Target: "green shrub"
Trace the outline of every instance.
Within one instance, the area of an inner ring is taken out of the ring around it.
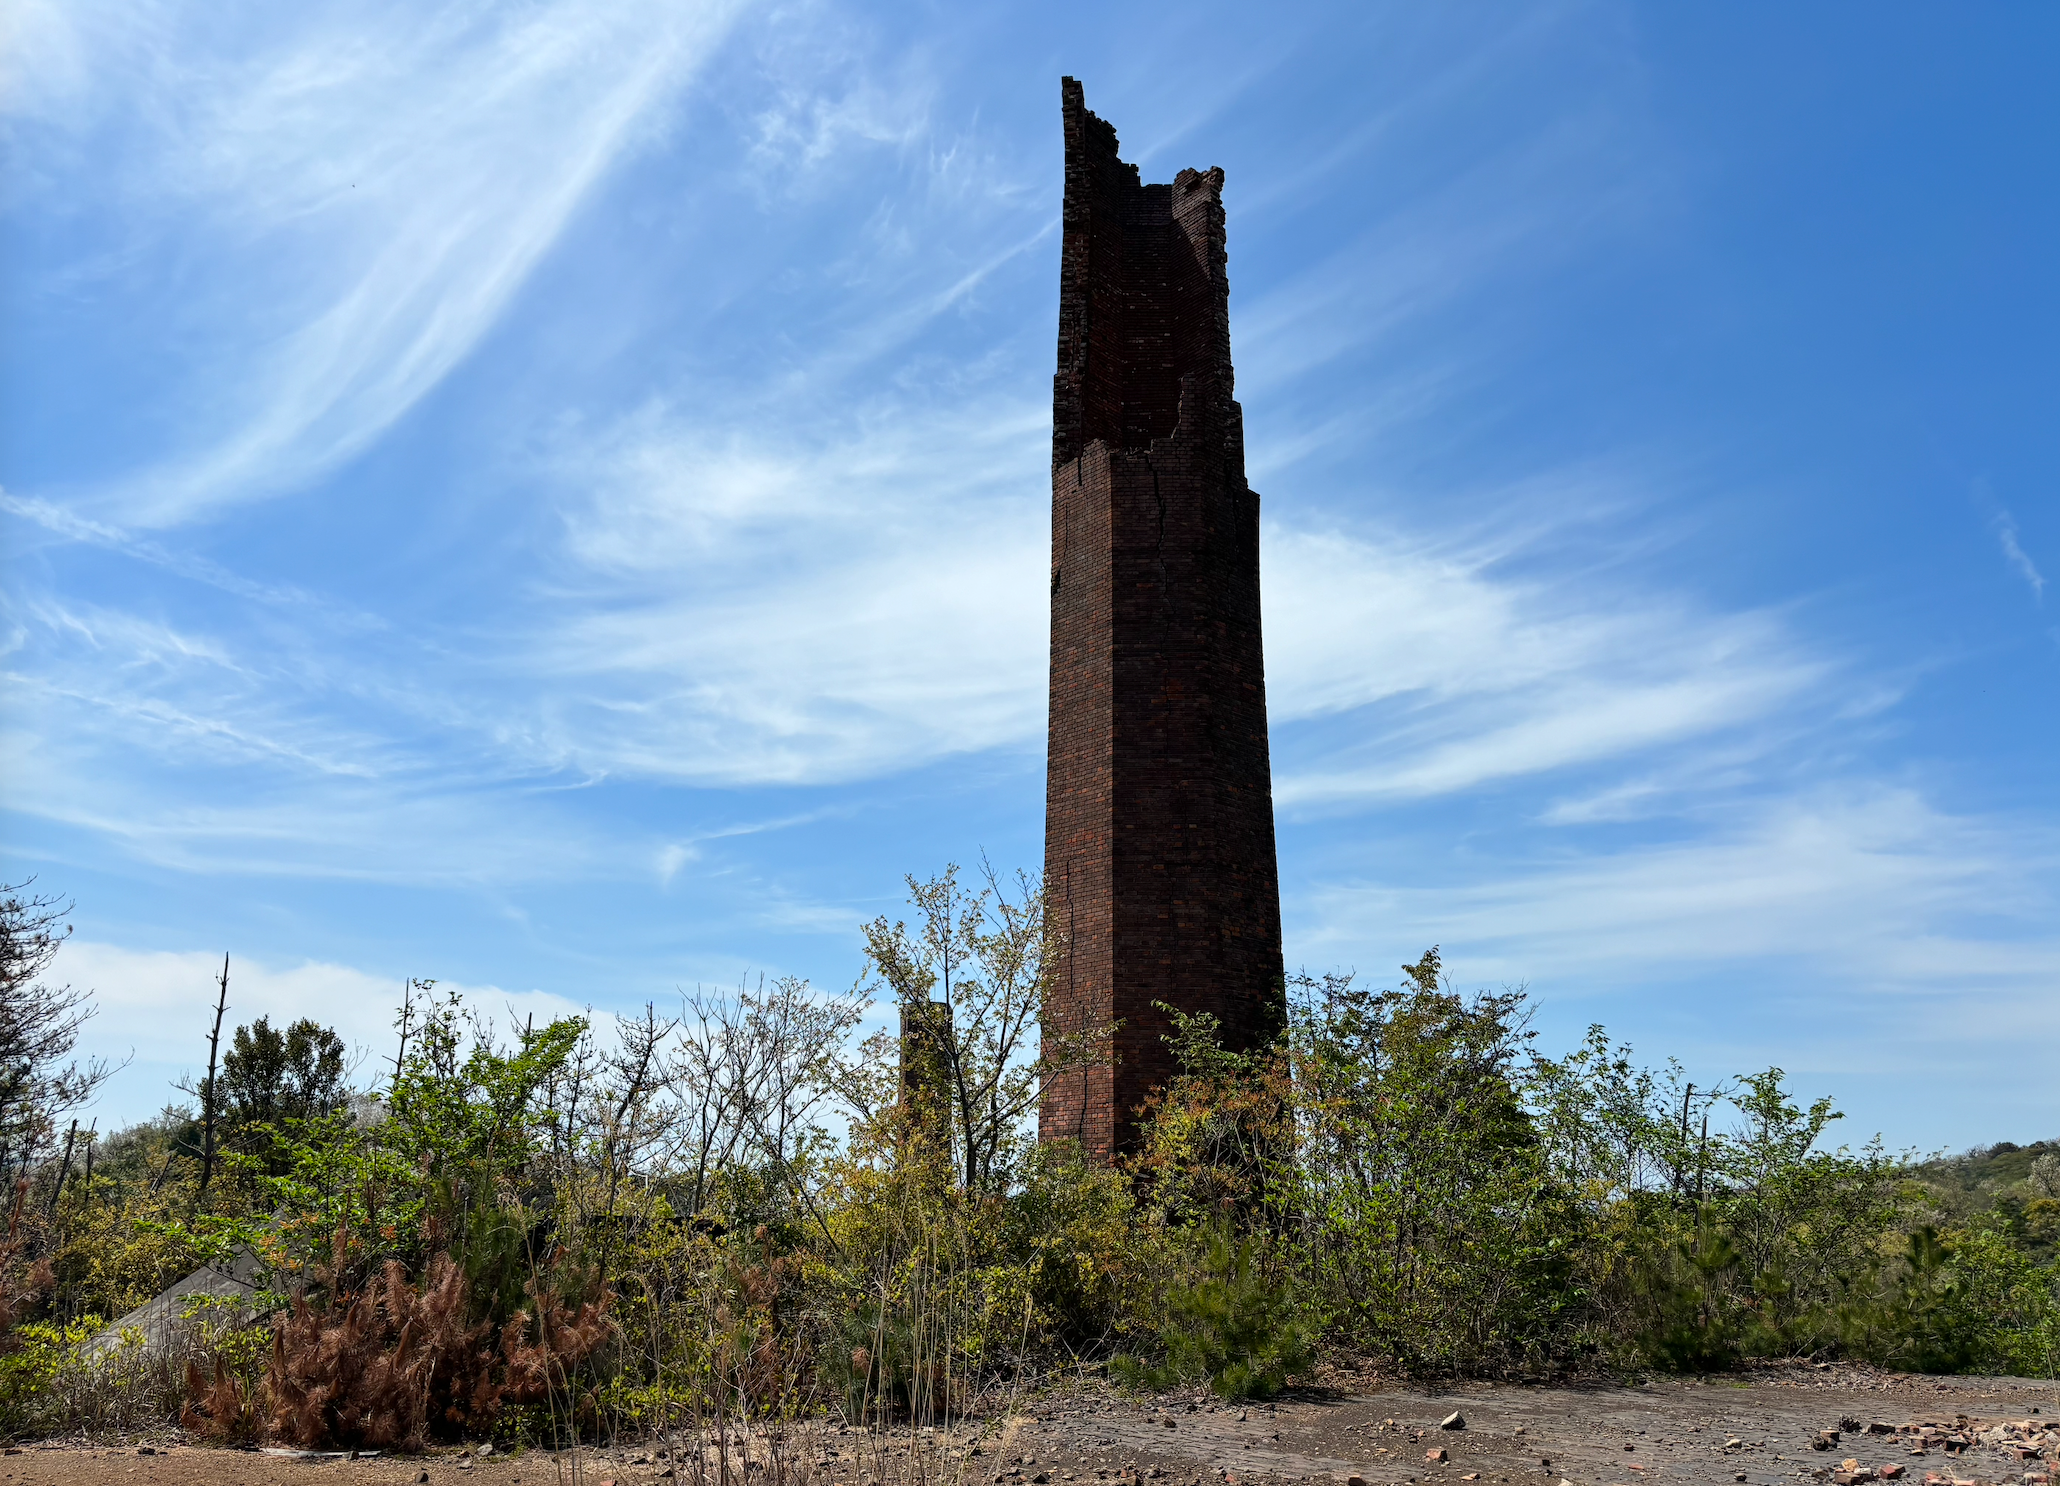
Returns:
[[[46,1395],[65,1367],[75,1365],[79,1348],[101,1328],[98,1318],[88,1316],[66,1326],[31,1322],[16,1328],[10,1338],[12,1348],[0,1357],[0,1431],[12,1439],[28,1432],[47,1406]]]
[[[1206,1231],[1197,1278],[1170,1291],[1165,1304],[1166,1318],[1158,1337],[1164,1354],[1155,1364],[1119,1356],[1113,1370],[1118,1380],[1133,1386],[1161,1388],[1188,1381],[1204,1381],[1218,1394],[1228,1399],[1269,1398],[1310,1368],[1316,1359],[1310,1336],[1288,1286],[1268,1279],[1254,1267],[1254,1242],[1218,1224]]]
[[[1674,1243],[1673,1263],[1653,1266],[1648,1280],[1655,1316],[1643,1344],[1648,1361],[1673,1371],[1708,1372],[1730,1368],[1751,1349],[1750,1324],[1753,1314],[1734,1288],[1742,1255],[1730,1236],[1705,1210],[1692,1234]]]

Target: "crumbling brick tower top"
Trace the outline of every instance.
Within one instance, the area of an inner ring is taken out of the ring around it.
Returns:
[[[1062,80],[1066,168],[1057,372],[1054,385],[1052,611],[1045,873],[1050,911],[1065,938],[1045,1007],[1047,1033],[1116,1025],[1108,1063],[1054,1081],[1039,1110],[1042,1138],[1075,1136],[1100,1160],[1134,1143],[1137,1106],[1174,1071],[1160,1003],[1218,1017],[1228,1046],[1252,1047],[1279,1028],[1284,1010],[1283,966],[1260,625],[1258,496],[1246,485],[1240,406],[1233,399],[1221,169],[1181,171],[1171,185],[1145,185],[1119,156],[1115,129],[1087,109],[1079,82]]]

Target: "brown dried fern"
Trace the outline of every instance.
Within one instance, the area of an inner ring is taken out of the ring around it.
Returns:
[[[25,1177],[15,1183],[15,1195],[5,1238],[0,1240],[0,1352],[12,1351],[16,1344],[15,1330],[54,1283],[54,1272],[47,1257],[25,1266],[20,1257],[30,1241],[22,1229],[22,1221],[29,1184]]]
[[[186,1401],[180,1416],[181,1428],[217,1444],[243,1443],[256,1439],[262,1423],[254,1398],[229,1371],[223,1359],[216,1357],[212,1381],[203,1373],[197,1360],[189,1355],[185,1363]]]
[[[271,1433],[296,1445],[421,1449],[431,1438],[489,1434],[502,1409],[512,1404],[545,1404],[567,1397],[569,1372],[613,1335],[607,1291],[573,1309],[540,1280],[528,1288],[534,1305],[497,1329],[490,1320],[469,1320],[469,1288],[460,1266],[445,1252],[432,1256],[419,1287],[410,1284],[400,1263],[390,1261],[355,1294],[335,1297],[319,1309],[302,1294],[276,1321],[268,1375]]]

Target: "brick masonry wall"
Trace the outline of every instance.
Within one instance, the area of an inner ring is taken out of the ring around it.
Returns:
[[[1052,618],[1045,872],[1051,910],[1065,939],[1045,1013],[1049,1032],[1117,1024],[1109,1064],[1055,1082],[1039,1111],[1042,1137],[1076,1136],[1101,1160],[1132,1144],[1137,1106],[1173,1072],[1159,1002],[1219,1017],[1230,1046],[1248,1047],[1269,1037],[1284,1015],[1280,924],[1260,627],[1257,496],[1245,482],[1240,409],[1233,396],[1221,170],[1180,172],[1171,185],[1147,185],[1119,157],[1115,130],[1087,110],[1079,83],[1062,82],[1067,160],[1058,356],[1054,392]]]

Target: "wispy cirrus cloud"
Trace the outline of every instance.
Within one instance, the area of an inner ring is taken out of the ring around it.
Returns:
[[[501,607],[419,645],[393,636],[322,636],[308,619],[280,618],[250,654],[166,668],[118,642],[105,614],[75,685],[44,681],[40,719],[55,738],[114,726],[172,766],[262,767],[339,798],[308,818],[350,819],[384,790],[406,820],[460,775],[491,788],[521,788],[539,777],[654,779],[703,785],[821,784],[905,771],[951,754],[1035,747],[1042,731],[1045,412],[1042,375],[1020,376],[1010,344],[979,318],[992,285],[1019,298],[1022,256],[1050,240],[1057,194],[975,122],[942,114],[920,54],[880,56],[858,23],[833,11],[751,35],[751,82],[729,96],[745,170],[696,183],[702,211],[740,190],[764,215],[759,286],[777,285],[811,332],[771,358],[752,350],[674,379],[635,412],[548,439],[535,484],[549,533]],[[206,447],[160,464],[106,507],[118,521],[179,521],[360,448],[474,343],[580,195],[720,36],[727,9],[664,25],[627,4],[507,13],[468,7],[423,24],[351,7],[319,10],[219,56],[184,36],[176,7],[140,43],[76,25],[70,44],[119,56],[167,102],[146,138],[192,146],[157,203],[199,204],[213,243],[240,244],[269,312],[303,315],[281,345],[292,366],[227,383],[263,394]],[[1665,615],[1673,649],[1637,670],[1612,624],[1406,542],[1372,547],[1289,525],[1268,546],[1268,588],[1278,715],[1327,718],[1416,696],[1411,773],[1375,787],[1431,794],[1727,726],[1779,681],[1777,668],[1727,660],[1756,639],[1751,620]],[[1571,153],[1564,129],[1464,173],[1430,202],[1240,313],[1240,347],[1264,379],[1294,376],[1445,305],[1548,229],[1499,186]],[[1523,698],[1515,713],[1554,748],[1527,760],[1522,739],[1462,749],[1466,710]],[[317,271],[307,292],[263,282],[269,251]],[[1725,658],[1720,677],[1668,684],[1668,666]],[[885,167],[898,189],[849,194],[848,176]],[[84,517],[32,499],[15,506],[49,526]],[[1411,95],[1399,108],[1419,130],[1442,104]],[[216,564],[193,574],[228,591],[249,583]],[[409,38],[388,55],[353,41],[361,32]],[[1384,669],[1405,650],[1442,679]],[[207,831],[234,830],[234,803],[207,810]],[[340,758],[368,785],[318,783]],[[974,339],[945,353],[925,339],[971,327]],[[221,74],[219,90],[194,88],[196,58]],[[811,225],[826,206],[843,229],[824,242]],[[1312,792],[1365,791],[1334,772]],[[1468,273],[1435,245],[1469,244]],[[101,521],[109,545],[136,539]]]
[[[1909,788],[1824,786],[1754,803],[1729,804],[1693,836],[1590,855],[1573,847],[1474,883],[1382,891],[1420,928],[1482,952],[1477,973],[1580,974],[1599,979],[1638,973],[1671,954],[1686,965],[1799,955],[1835,962],[1885,986],[1919,987],[1947,974],[2060,977],[2060,941],[2052,936],[2053,870],[2060,867],[2060,843],[1997,819],[1950,814]],[[1945,925],[1974,919],[2017,925],[2019,935],[1980,951]],[[1487,958],[1498,945],[1523,944],[1523,966]],[[1342,888],[1328,901],[1344,905],[1355,893]]]
[[[2042,602],[2045,579],[2029,555],[2021,545],[2018,526],[2013,515],[2007,509],[1998,513],[1993,523],[2000,547],[2007,562],[2031,589],[2035,600]]]
[[[520,481],[539,537],[471,621],[424,637],[353,629],[251,591],[276,610],[260,642],[211,634],[180,659],[105,607],[84,630],[44,614],[25,621],[72,673],[43,668],[33,686],[42,743],[83,759],[111,732],[168,770],[258,769],[343,870],[359,871],[358,820],[442,836],[491,794],[609,777],[707,786],[824,785],[906,772],[957,754],[1036,748],[1042,736],[1046,526],[1044,377],[1019,367],[1013,323],[985,320],[988,293],[1022,298],[1024,255],[1050,242],[1057,195],[976,123],[941,112],[920,56],[882,59],[851,20],[828,14],[810,28],[752,32],[752,79],[728,96],[743,170],[694,182],[697,212],[750,200],[764,253],[733,294],[778,294],[788,327],[658,383],[635,409],[542,434]],[[194,141],[167,201],[200,202],[215,238],[314,265],[315,289],[264,297],[309,317],[282,343],[301,374],[249,378],[260,409],[200,453],[203,482],[125,490],[119,520],[179,520],[373,436],[474,342],[577,200],[720,37],[727,9],[666,22],[628,4],[458,11],[423,24],[382,23],[407,41],[387,57],[350,42],[366,11],[320,10],[225,61],[218,102],[183,77],[153,138]],[[1730,614],[1587,581],[1519,577],[1520,535],[1491,550],[1323,524],[1322,509],[1365,504],[1360,489],[1336,491],[1268,532],[1265,585],[1274,713],[1286,729],[1279,798],[1308,809],[1457,794],[1487,783],[1624,760],[1747,727],[1834,669],[1767,613]],[[1238,346],[1261,394],[1392,339],[1519,267],[1541,239],[1577,243],[1544,194],[1507,188],[1541,172],[1629,168],[1583,154],[1594,120],[1583,112],[1471,167],[1238,311]],[[270,835],[248,798],[166,810],[139,798],[124,827],[160,854]],[[1406,96],[1361,146],[1389,151],[1451,106],[1446,82]],[[136,53],[137,74],[184,55],[160,37]],[[228,593],[248,580],[182,556],[185,568]],[[31,500],[16,508],[52,526],[87,518]],[[101,521],[92,540],[134,549],[136,539]],[[1295,451],[1259,442],[1256,463],[1292,464]],[[1327,427],[1359,413],[1318,399]],[[443,839],[405,868],[447,860]],[[661,876],[684,864],[655,845]],[[313,356],[324,323],[343,337]]]
[[[1672,597],[1643,596],[1620,580],[1577,569],[1543,577],[1507,570],[1522,548],[1428,541],[1391,529],[1372,534],[1278,528],[1268,533],[1266,583],[1270,701],[1285,732],[1275,797],[1290,809],[1442,795],[1709,740],[1772,720],[1811,693],[1813,717],[1854,701],[1856,689],[1825,693],[1841,669],[1836,659],[1800,638],[1775,612],[1724,613]]]
[[[10,610],[34,665],[16,674],[24,770],[77,769],[114,746],[193,777],[254,769],[269,785],[199,809],[134,800],[114,817],[139,848],[243,851],[299,820],[339,871],[357,873],[382,841],[428,832],[436,841],[393,866],[413,876],[450,857],[452,824],[550,780],[648,779],[708,787],[829,784],[899,774],[956,754],[1035,749],[1042,739],[1047,496],[1037,470],[1049,431],[1042,408],[997,395],[961,408],[894,404],[807,440],[719,430],[656,407],[559,451],[545,473],[559,536],[517,608],[469,634],[356,636],[347,647],[292,609],[267,621],[267,641],[143,619],[117,607],[20,600]],[[1885,703],[1774,612],[1733,613],[1644,594],[1593,566],[1542,576],[1523,560],[1558,533],[1504,534],[1493,543],[1274,523],[1266,534],[1264,584],[1278,800],[1288,810],[1320,813],[1570,774],[1605,779],[1553,817],[1601,819],[1681,793],[1682,750],[1734,752],[1728,778],[1773,737]],[[53,780],[33,794],[51,802],[105,798],[82,780]],[[468,828],[504,837],[522,814]]]
[[[132,469],[67,497],[113,522],[163,528],[306,483],[370,445],[477,345],[594,184],[624,151],[648,136],[662,106],[719,44],[742,5],[715,0],[684,6],[645,0],[568,0],[515,7],[471,3],[430,11],[369,1],[275,11],[176,4],[33,9],[22,70],[47,80],[14,95],[19,150],[61,152],[79,134],[115,142],[122,165],[87,177],[105,197],[69,207],[105,212],[123,237],[148,249],[101,260],[102,291],[131,302],[157,342],[184,341],[182,435],[138,456]]]
[[[559,701],[551,721],[569,754],[598,769],[711,782],[823,782],[896,772],[951,754],[1028,744],[1041,730],[1046,493],[1039,477],[1050,426],[1043,408],[992,395],[961,407],[882,406],[823,437],[776,439],[721,430],[651,412],[599,443],[570,452],[558,475],[581,494],[565,508],[564,564],[556,575],[552,617],[524,642],[523,668],[546,678]]]
[[[1312,963],[1380,966],[1394,950],[1440,944],[1455,975],[1466,984],[1528,982],[1565,1027],[1587,1020],[1702,1026],[1696,1047],[1673,1049],[1732,1073],[1784,1043],[1813,1069],[1901,1075],[1928,1069],[1952,1077],[1992,1068],[1998,1045],[2039,1046],[2060,1037],[2060,939],[2051,928],[2060,905],[2060,845],[2043,824],[1948,812],[1911,788],[1856,782],[1726,799],[1676,814],[1664,840],[1566,840],[1513,861],[1472,861],[1462,879],[1337,878],[1314,891],[1297,941]],[[1739,1013],[1712,1023],[1693,1010],[1705,996],[1730,997]]]
[[[235,624],[203,624],[33,593],[0,601],[8,632],[0,676],[10,703],[0,721],[0,761],[11,811],[109,841],[132,860],[180,870],[423,882],[519,877],[539,869],[538,842],[550,838],[555,860],[599,862],[608,854],[592,833],[528,797],[552,772],[521,746],[495,746],[498,718],[471,710],[478,698],[437,686],[421,673],[399,675],[392,647],[332,633],[322,613],[253,601]]]

